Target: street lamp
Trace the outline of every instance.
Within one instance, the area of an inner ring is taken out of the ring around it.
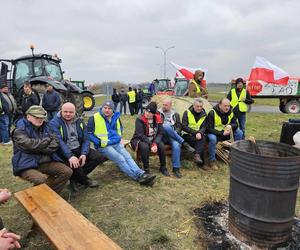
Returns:
[[[155,46],[155,48],[161,49],[163,53],[164,57],[164,77],[166,80],[166,55],[167,51],[173,48],[175,48],[175,46],[168,47],[167,49],[164,49],[158,46]]]

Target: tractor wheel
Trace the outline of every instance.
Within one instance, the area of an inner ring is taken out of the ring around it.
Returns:
[[[84,110],[84,105],[82,95],[80,93],[76,93],[72,92],[74,93],[70,93],[70,101],[74,104],[76,108],[76,112],[81,116]]]
[[[92,95],[89,93],[85,92],[81,94],[83,99],[84,109],[84,111],[89,111],[93,109],[95,105],[95,100],[93,96],[94,95]]]
[[[144,107],[144,108],[148,105],[150,101],[150,97],[146,96],[145,95],[142,101],[142,107]]]
[[[285,109],[286,113],[295,114],[299,113],[300,111],[300,102],[297,100],[292,100],[286,103],[288,104],[285,105]]]

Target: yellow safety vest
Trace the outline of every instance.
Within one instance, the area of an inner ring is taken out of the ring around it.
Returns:
[[[233,109],[236,105],[238,105],[239,111],[243,112],[247,112],[247,104],[241,100],[246,98],[246,90],[243,88],[239,97],[238,99],[236,92],[236,89],[232,89],[231,92],[231,101],[230,103]]]
[[[195,118],[193,114],[190,110],[187,111],[188,119],[188,127],[197,131],[199,130],[202,124],[206,118],[206,116],[202,117],[198,120],[198,122],[195,121]]]
[[[201,93],[201,89],[198,85],[194,79],[191,81],[191,82],[195,84],[197,93],[198,94],[200,95]]]
[[[105,121],[105,119],[101,116],[99,112],[98,112],[94,114],[94,125],[95,123],[94,133],[101,141],[101,147],[106,147],[108,143],[108,133]],[[121,136],[121,126],[119,118],[117,121],[117,131],[120,136]]]
[[[62,137],[63,139],[64,135],[64,134],[62,126],[60,126],[59,130]],[[82,129],[83,131],[83,124],[81,121],[80,126]]]
[[[222,124],[222,122],[221,117],[217,114],[215,110],[214,111],[214,118],[215,128],[217,131],[221,131],[224,130],[225,127],[230,124],[232,119],[234,115],[232,111],[228,117],[228,121],[227,124],[223,125],[225,124]]]
[[[127,93],[129,98],[129,103],[134,103],[136,99],[136,95],[135,91],[131,90],[133,91],[130,91]]]

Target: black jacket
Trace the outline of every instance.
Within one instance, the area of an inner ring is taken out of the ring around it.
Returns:
[[[122,102],[127,102],[128,98],[128,96],[126,92],[121,90],[119,94],[119,101]]]
[[[143,91],[139,91],[136,97],[136,102],[142,103],[144,96],[144,92]]]
[[[22,111],[24,115],[25,113],[29,108],[30,107],[34,105],[39,105],[40,100],[39,99],[38,95],[33,91],[32,92],[30,95],[27,95],[23,92],[20,93],[18,101],[18,102],[19,107]]]
[[[119,95],[117,93],[113,93],[115,94],[112,94],[112,101],[116,103],[119,103],[120,101]]]
[[[214,109],[218,115],[220,116],[222,123],[223,124],[227,124],[229,115],[233,112],[232,111],[231,109],[228,113],[222,113],[219,108],[219,107],[218,103],[217,105],[213,107],[213,110],[210,111],[206,119],[207,123],[207,128],[206,132],[209,133],[214,134],[217,136],[223,136],[223,134],[224,130],[220,131],[219,131],[215,129],[214,114]],[[228,125],[231,125],[233,131],[237,129],[238,127],[238,126],[235,115],[233,117],[230,124]]]
[[[196,134],[200,132],[202,136],[203,135],[204,135],[206,128],[206,118],[204,121],[201,126],[199,130],[197,131],[189,127],[188,120],[188,111],[186,111],[183,113],[182,122],[182,131],[186,132],[187,133],[195,136]],[[196,113],[193,108],[193,106],[190,106],[189,109],[191,111],[195,118],[195,121],[198,122],[202,117],[206,116],[206,111],[203,109],[200,113]]]
[[[158,144],[162,141],[163,133],[164,135],[163,127],[161,121],[160,114],[157,113],[153,118],[154,128],[156,132],[154,136],[153,141],[150,141],[147,136],[148,127],[147,126],[147,121],[144,115],[140,116],[141,117],[136,118],[135,125],[135,129],[133,137],[131,140],[131,145],[134,150],[137,148],[139,141],[146,142],[150,147],[154,142],[154,144]]]

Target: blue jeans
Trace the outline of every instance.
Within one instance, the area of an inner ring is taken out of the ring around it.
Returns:
[[[50,121],[54,118],[55,118],[58,112],[59,111],[47,111],[47,117],[48,121]]]
[[[112,145],[102,148],[98,148],[98,151],[110,160],[116,163],[122,172],[131,177],[132,179],[137,180],[144,174],[144,171],[140,169],[132,158],[128,151],[126,150],[122,144],[118,143],[119,144]]]
[[[230,136],[226,136],[218,137],[214,134],[207,134],[207,136],[209,140],[208,151],[209,149],[209,160],[212,161],[216,160],[216,145],[218,141],[230,140]],[[240,129],[236,129],[234,132],[234,139],[235,141],[239,140],[242,140],[243,134],[243,133]]]
[[[0,140],[1,142],[6,143],[10,141],[9,132],[8,133],[9,129],[9,116],[5,114],[1,114],[3,115],[0,115]]]
[[[241,112],[238,116],[238,121],[240,130],[244,133],[243,134],[242,139],[245,139],[245,128],[246,118],[246,114],[245,112]]]
[[[180,162],[181,150],[181,145],[184,141],[184,139],[179,135],[177,133],[171,125],[163,125],[164,131],[168,141],[172,148],[172,164],[173,168],[180,168],[181,164]]]

